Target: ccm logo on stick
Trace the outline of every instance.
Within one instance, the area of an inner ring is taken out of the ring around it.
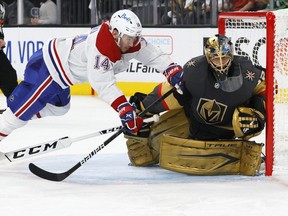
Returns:
[[[11,158],[16,159],[21,158],[25,156],[26,155],[32,155],[40,153],[47,151],[49,151],[51,149],[55,149],[57,147],[58,141],[56,141],[51,144],[49,143],[41,145],[28,148],[13,152],[13,157]]]

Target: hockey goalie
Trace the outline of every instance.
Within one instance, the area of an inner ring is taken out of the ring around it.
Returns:
[[[164,100],[153,107],[150,114],[160,114],[160,120],[151,125],[147,125],[135,134],[125,134],[130,162],[136,166],[147,166],[158,163],[162,168],[177,172],[195,175],[221,175],[238,174],[250,176],[256,175],[259,171],[262,159],[261,155],[263,144],[249,140],[260,134],[265,126],[266,117],[265,102],[265,71],[261,68],[255,67],[247,57],[233,56],[233,45],[228,37],[220,35],[214,35],[207,40],[204,49],[205,54],[191,59],[183,66],[183,72],[173,76],[174,82],[179,82],[182,94],[176,91]],[[173,87],[167,83],[160,83],[150,94],[136,93],[130,98],[130,102],[135,104],[139,112]],[[167,76],[169,77],[169,70]]]

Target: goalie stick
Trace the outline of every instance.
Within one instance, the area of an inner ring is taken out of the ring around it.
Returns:
[[[118,127],[114,127],[89,134],[77,137],[78,138],[71,138],[67,136],[63,137],[53,140],[39,144],[29,146],[19,149],[4,153],[5,152],[0,152],[0,160],[6,159],[11,162],[14,162],[19,160],[28,158],[34,156],[38,156],[38,155],[58,150],[69,147],[74,143],[82,140],[114,132],[122,128],[122,126],[116,126]]]
[[[39,167],[32,163],[29,164],[29,170],[35,175],[41,178],[48,180],[55,181],[59,182],[64,180],[79,168],[91,158],[95,155],[117,137],[124,132],[125,128],[123,127],[115,133],[105,141],[99,146],[91,152],[75,165],[73,167],[66,171],[61,173],[53,173],[43,169]],[[163,100],[171,94],[178,87],[174,87],[171,89],[151,104],[143,111],[138,115],[141,117],[145,116],[146,113],[149,112],[152,107],[159,102]]]

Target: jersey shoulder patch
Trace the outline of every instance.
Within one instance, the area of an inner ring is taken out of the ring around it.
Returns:
[[[183,68],[184,70],[188,70],[199,67],[200,66],[204,64],[207,64],[207,61],[205,56],[203,54],[202,56],[198,56],[191,59],[185,64]]]
[[[96,39],[96,47],[102,55],[107,56],[111,61],[115,63],[117,61],[121,59],[121,54],[120,50],[118,46],[115,42],[113,37],[109,30],[109,26],[105,23],[103,23],[100,28],[99,32]]]
[[[208,64],[205,56],[203,55],[191,59],[185,64],[183,68],[184,72],[184,82],[190,83],[189,84],[190,86],[194,85],[195,86],[199,86],[199,83],[201,86],[201,83],[205,83],[210,73]]]
[[[196,74],[200,74],[201,76],[206,72],[203,72],[208,70],[208,64],[205,56],[198,56],[191,59],[185,64],[183,68],[184,72],[184,73],[188,73],[193,74],[194,77]]]

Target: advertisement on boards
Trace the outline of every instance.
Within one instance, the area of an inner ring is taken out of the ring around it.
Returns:
[[[28,61],[32,54],[43,47],[44,42],[55,37],[61,37],[74,36],[91,31],[89,28],[54,28],[46,27],[48,28],[36,27],[16,27],[14,28],[5,28],[5,37],[7,45],[4,51],[15,68],[21,79],[23,72]],[[203,53],[203,37],[208,37],[213,34],[217,33],[217,29],[186,29],[152,28],[143,28],[143,37],[150,43],[161,48],[166,53],[170,55],[174,61],[181,65],[185,64],[189,59]],[[131,61],[128,69],[123,74],[117,75],[119,80],[126,81],[143,81],[144,79],[147,81],[155,81],[155,76],[157,80],[160,73],[159,79],[162,79],[162,73],[152,68],[148,68],[140,62],[135,61]]]

